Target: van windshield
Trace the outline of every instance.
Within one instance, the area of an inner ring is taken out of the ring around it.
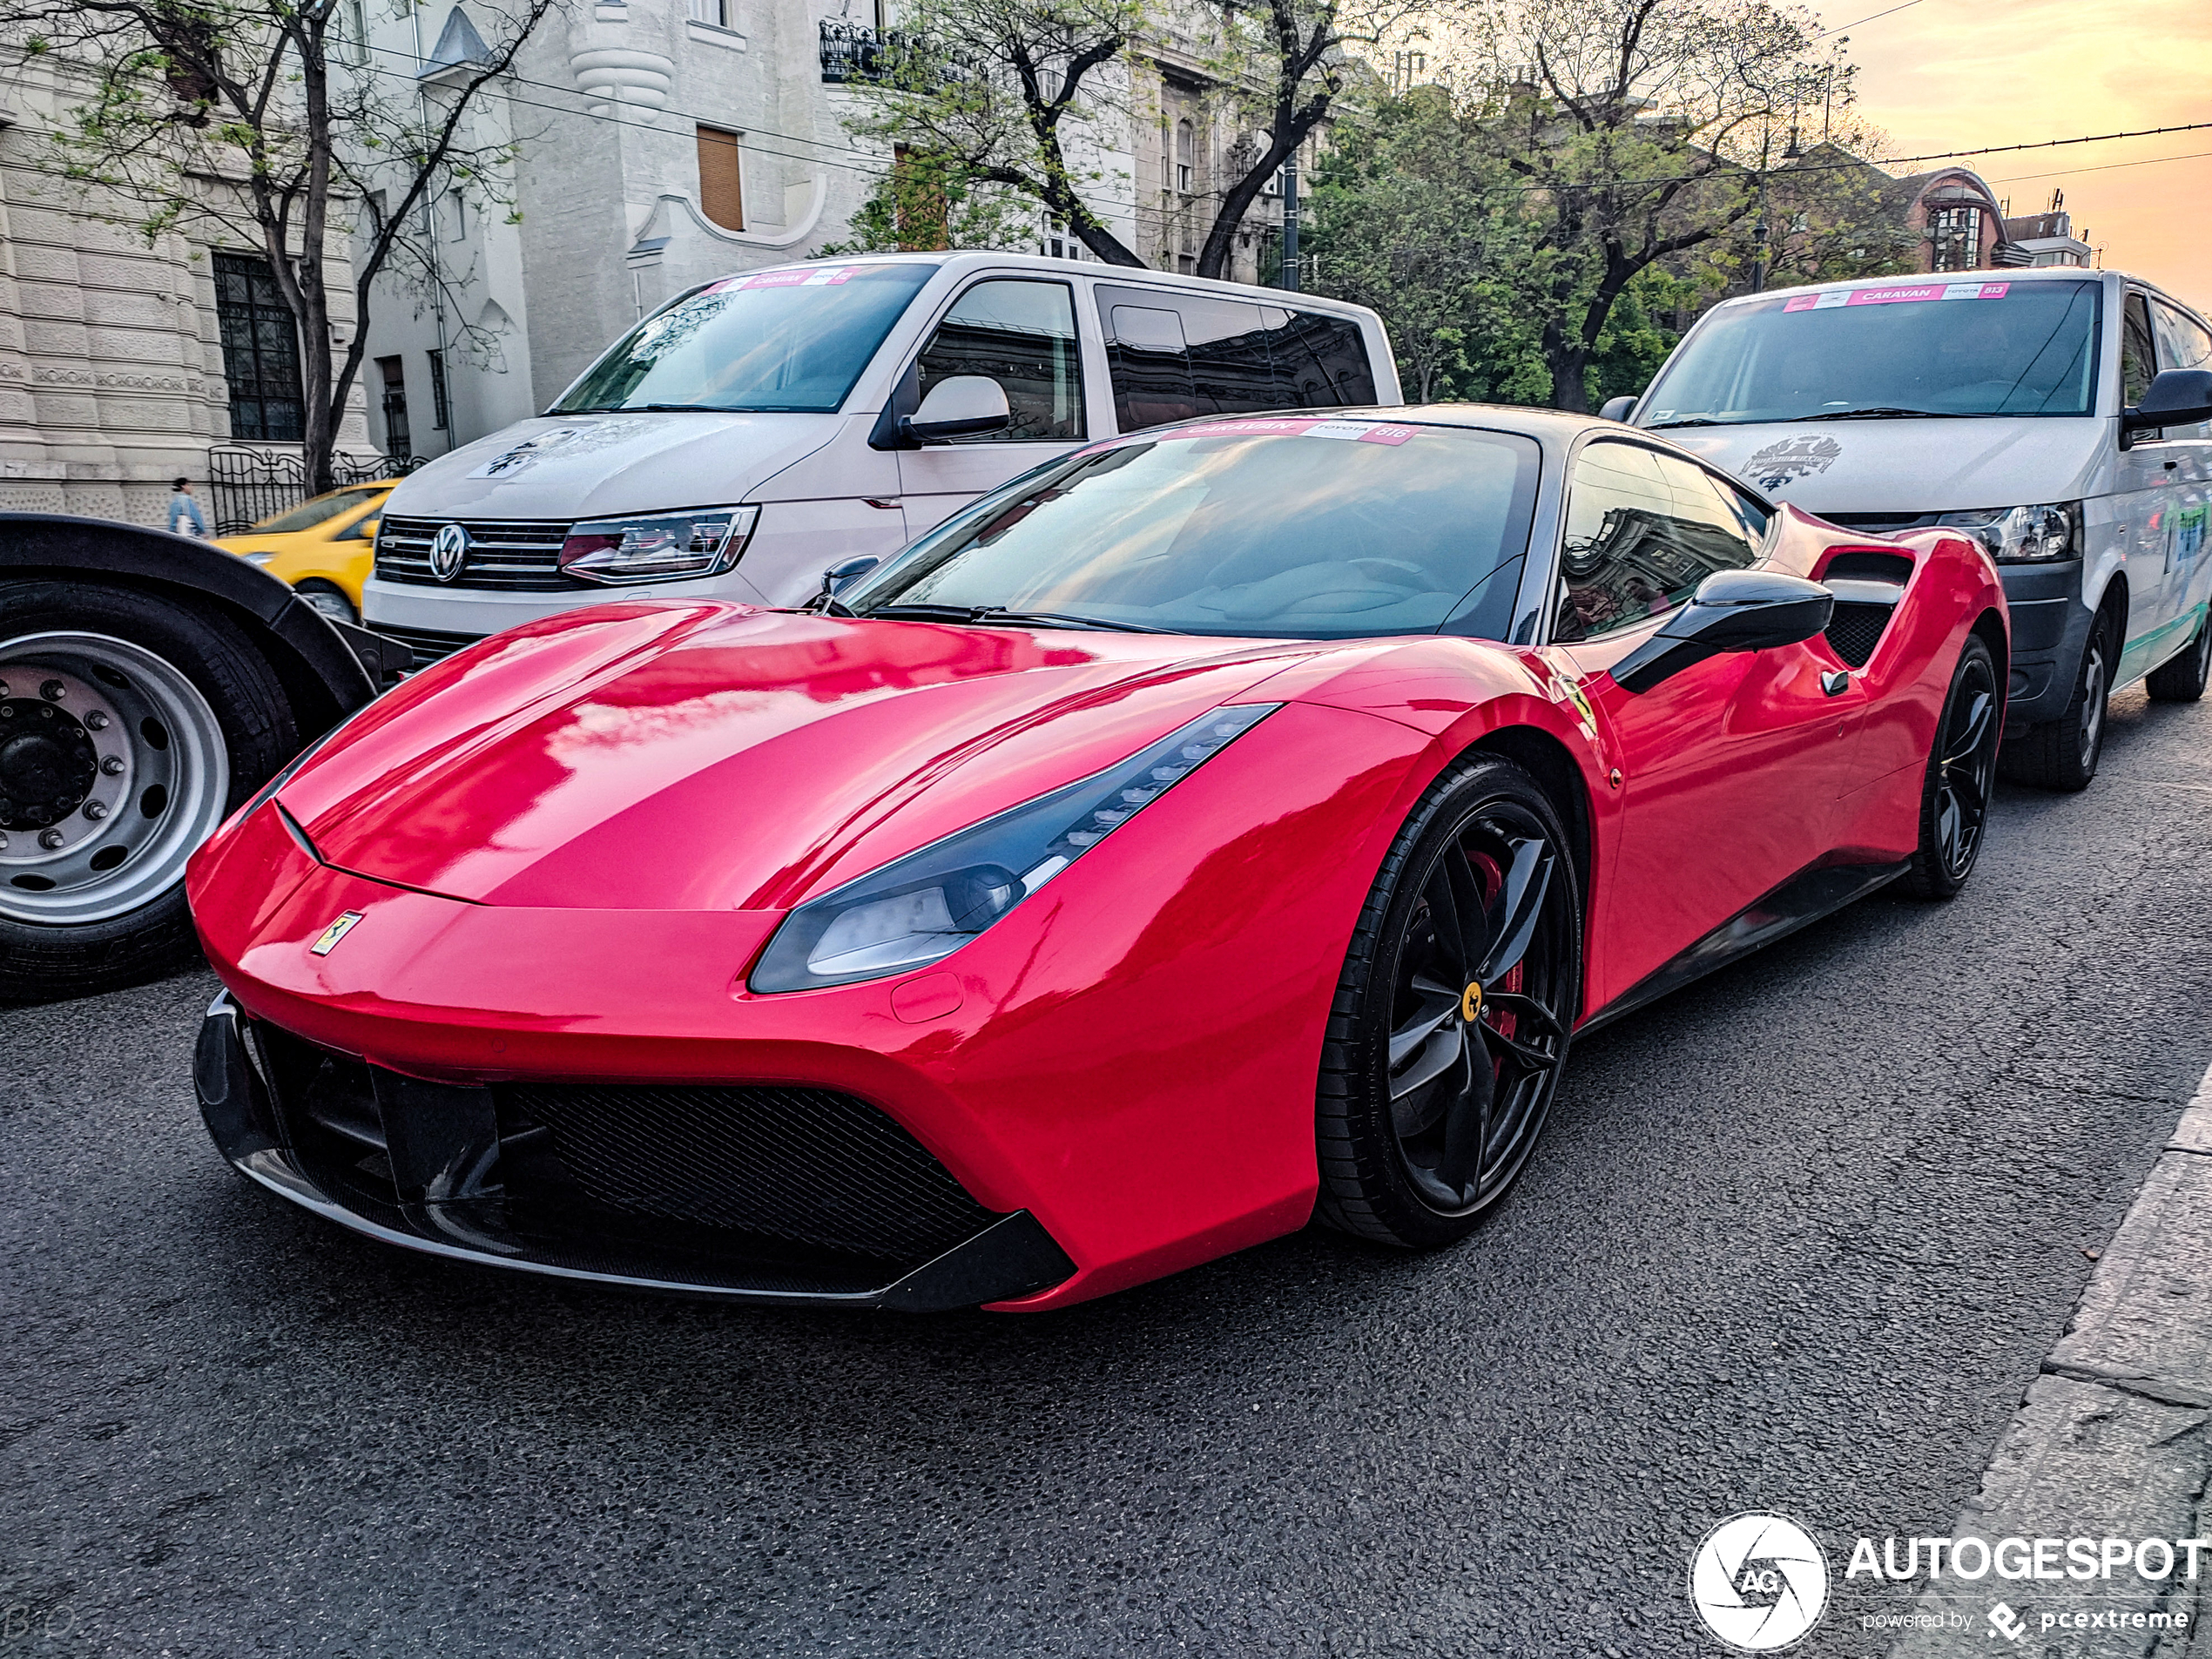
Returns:
[[[1938,280],[1737,301],[1714,314],[1668,364],[1645,399],[1637,421],[1648,427],[1907,417],[2084,415],[2094,412],[2101,287],[2092,281]]]
[[[605,354],[548,413],[561,414],[647,409],[826,413],[837,409],[901,313],[937,267],[920,263],[840,266],[828,263],[756,273],[711,283],[647,319]]]

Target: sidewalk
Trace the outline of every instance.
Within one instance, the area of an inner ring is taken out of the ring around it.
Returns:
[[[1960,1512],[1952,1538],[2005,1539],[2186,1540],[2208,1536],[2207,1485],[2212,1479],[2212,1073],[2208,1073],[2102,1257],[2064,1334],[2042,1366],[1973,1500]],[[2192,1581],[2179,1551],[2173,1572],[2148,1581],[2126,1564],[2105,1576],[1960,1580],[1947,1571],[1921,1595],[1916,1612],[1943,1615],[1948,1629],[1912,1633],[1893,1649],[1893,1659],[1954,1659],[1962,1655],[2028,1659],[2094,1655],[2096,1659],[2212,1659],[2212,1639],[2199,1624],[2212,1616],[2212,1548],[2203,1549]]]

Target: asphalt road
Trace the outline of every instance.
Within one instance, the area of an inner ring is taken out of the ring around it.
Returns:
[[[2086,796],[2004,795],[1975,884],[1947,907],[1878,896],[1579,1047],[1548,1143],[1501,1212],[1458,1251],[1409,1258],[1312,1231],[1072,1312],[1037,1318],[782,1316],[563,1289],[388,1251],[280,1207],[220,1165],[190,1103],[189,1050],[209,977],[0,1016],[1,1653],[250,1655],[1711,1654],[1683,1594],[1688,1554],[1709,1526],[1751,1506],[1795,1515],[1828,1543],[1838,1584],[1806,1654],[1879,1653],[1859,1615],[1910,1606],[1904,1594],[1840,1577],[1853,1536],[1945,1533],[2211,1052],[2211,711],[2120,698],[2103,777]]]

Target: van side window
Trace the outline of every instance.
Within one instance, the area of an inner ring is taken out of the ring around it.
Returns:
[[[1764,527],[1750,517],[1761,509],[1692,464],[1633,444],[1602,442],[1587,446],[1574,463],[1561,556],[1562,588],[1552,638],[1558,644],[1581,641],[1628,627],[1682,604],[1712,570],[1747,566],[1756,559]]]
[[[1096,291],[1107,340],[1118,427],[1123,434],[1192,416],[1372,403],[1376,382],[1357,320],[1245,301],[1100,284]]]
[[[2151,324],[2145,296],[2138,292],[2129,292],[2126,298],[2121,342],[2121,395],[2123,405],[2132,407],[2140,403],[2155,374],[2155,357]]]
[[[1080,358],[1071,289],[1062,282],[1008,279],[979,282],[961,295],[924,347],[918,361],[921,395],[925,396],[937,381],[954,375],[981,375],[997,382],[1006,393],[1012,420],[1006,428],[966,442],[1082,440],[1086,435]]]
[[[2154,301],[2151,307],[2159,349],[2159,361],[2161,368],[2212,368],[2212,333],[2185,314],[2165,303]]]

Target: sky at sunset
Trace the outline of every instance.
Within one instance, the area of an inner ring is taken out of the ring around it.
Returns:
[[[1859,22],[1885,9],[1885,0],[1825,0],[1819,9],[1824,24],[1849,37],[1864,118],[1887,132],[1896,156],[2212,120],[2212,4],[2206,0],[1920,0],[1888,16]],[[2102,250],[2105,266],[2143,275],[2202,311],[2212,311],[2212,130],[1966,158],[2017,215],[2045,209],[2054,188],[2063,188],[2076,233]],[[2138,165],[2160,157],[2191,157],[2160,165]],[[1893,171],[1924,172],[1932,162]]]

